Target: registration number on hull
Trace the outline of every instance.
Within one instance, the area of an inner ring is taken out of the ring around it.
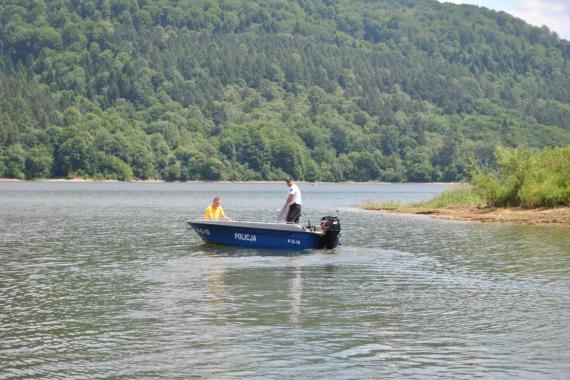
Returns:
[[[194,228],[194,230],[198,233],[202,235],[210,236],[210,231],[208,229],[202,228]]]

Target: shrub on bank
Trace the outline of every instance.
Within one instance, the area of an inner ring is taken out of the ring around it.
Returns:
[[[507,207],[505,206],[532,208],[566,206],[570,206],[570,146],[547,149],[539,152],[532,152],[525,148],[514,149],[498,147],[495,151],[498,169],[494,172],[488,172],[478,169],[472,180],[475,190],[485,201],[488,206]]]

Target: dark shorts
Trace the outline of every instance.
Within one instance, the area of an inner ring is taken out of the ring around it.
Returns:
[[[287,214],[286,221],[289,222],[298,224],[301,213],[301,205],[299,204],[294,203],[289,206],[289,209]]]

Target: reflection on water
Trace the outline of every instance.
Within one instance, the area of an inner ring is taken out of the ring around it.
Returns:
[[[212,302],[214,304],[223,306],[224,302],[224,264],[222,259],[217,255],[211,253],[207,255],[212,259],[212,263],[210,268],[208,272],[208,289],[211,296]]]
[[[218,320],[225,320],[232,317],[225,314],[226,308],[232,306],[233,293],[238,288],[245,285],[239,285],[239,280],[235,279],[236,273],[229,268],[226,268],[226,263],[223,256],[215,253],[206,253],[210,259],[209,268],[207,272],[207,287],[209,295],[209,300]],[[286,293],[289,310],[284,312],[288,317],[289,322],[296,324],[298,323],[301,310],[302,292],[303,293],[301,264],[298,257],[291,256],[286,263],[284,276],[288,277],[287,287],[283,289],[273,289],[274,293],[281,292]],[[263,282],[263,289],[250,289],[249,294],[258,294],[269,291],[267,282]],[[252,276],[259,276],[264,274],[249,274],[245,277],[243,273],[240,273],[239,277],[244,277],[248,279]],[[259,285],[258,281],[251,285]]]
[[[314,220],[339,208],[343,225],[343,245],[333,251],[283,252],[250,250],[203,244],[193,232],[186,231],[183,221],[202,212],[214,193],[221,193],[231,215],[270,220],[283,197],[283,185],[196,184],[0,184],[0,379],[25,378],[184,378],[189,377],[226,378],[242,377],[357,378],[407,377],[468,378],[565,378],[570,371],[570,236],[565,229],[464,223],[363,211],[353,207],[363,200],[400,200],[426,198],[442,187],[426,185],[303,185],[307,219]]]
[[[297,263],[291,262],[291,266],[289,284],[289,290],[288,294],[291,306],[290,318],[290,322],[294,324],[298,324],[301,310],[302,292],[302,282],[301,271]]]

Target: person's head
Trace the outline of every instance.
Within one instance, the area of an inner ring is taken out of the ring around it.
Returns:
[[[287,177],[286,180],[287,185],[290,186],[293,184],[293,178],[291,177]]]
[[[220,196],[216,196],[216,198],[215,196],[212,203],[214,207],[216,207],[220,206],[221,202],[221,198]]]

